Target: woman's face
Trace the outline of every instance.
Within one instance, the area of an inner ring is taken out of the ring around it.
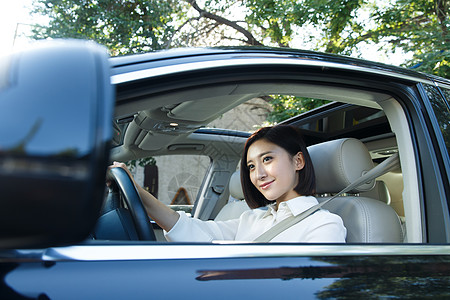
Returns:
[[[249,170],[250,179],[253,184],[264,196],[267,200],[281,202],[300,196],[294,189],[298,182],[298,171],[304,167],[304,159],[301,151],[293,157],[283,148],[264,139],[262,139],[253,143],[249,148],[247,154],[247,166]]]

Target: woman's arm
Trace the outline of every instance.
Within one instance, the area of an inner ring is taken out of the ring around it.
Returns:
[[[177,222],[179,218],[179,214],[174,211],[167,206],[163,203],[158,200],[151,194],[143,188],[136,183],[132,175],[124,163],[114,162],[109,168],[119,167],[125,170],[133,181],[138,191],[144,206],[149,216],[162,228],[167,231],[170,231]]]
[[[185,214],[180,215],[158,200],[151,194],[135,182],[133,177],[124,163],[114,162],[109,168],[119,167],[125,170],[133,181],[138,191],[148,215],[162,228],[166,231],[166,238],[170,241],[184,241],[209,242],[215,240],[234,240],[240,221],[239,219],[215,222],[213,221],[204,221],[187,217]]]

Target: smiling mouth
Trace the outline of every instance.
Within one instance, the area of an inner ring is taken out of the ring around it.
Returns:
[[[268,188],[274,181],[270,181],[270,182],[265,183],[261,185],[260,184],[260,188],[264,190]]]

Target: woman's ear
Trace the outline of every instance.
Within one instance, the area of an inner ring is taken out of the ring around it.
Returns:
[[[302,152],[298,152],[294,157],[295,169],[298,171],[304,168],[305,164],[305,162],[304,157]]]

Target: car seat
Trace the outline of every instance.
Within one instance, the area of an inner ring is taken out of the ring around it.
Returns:
[[[381,180],[376,180],[374,188],[369,191],[360,193],[360,196],[376,199],[385,203],[390,206],[391,200],[389,190],[385,182]]]
[[[403,242],[403,233],[399,217],[393,209],[385,203],[376,199],[359,195],[360,194],[374,189],[375,179],[356,188],[343,196],[337,197],[322,207],[342,217],[347,231],[347,242],[352,243],[398,243]],[[361,141],[351,138],[344,138],[313,145],[308,148],[314,167],[316,175],[316,191],[319,202],[326,200],[346,187],[373,167],[373,162],[367,149]]]
[[[232,197],[230,201],[221,209],[217,215],[214,220],[217,221],[222,221],[226,220],[239,218],[241,214],[245,211],[250,209],[244,199],[244,195],[242,189],[240,178],[240,171],[235,171],[230,178],[228,187],[231,198]]]

